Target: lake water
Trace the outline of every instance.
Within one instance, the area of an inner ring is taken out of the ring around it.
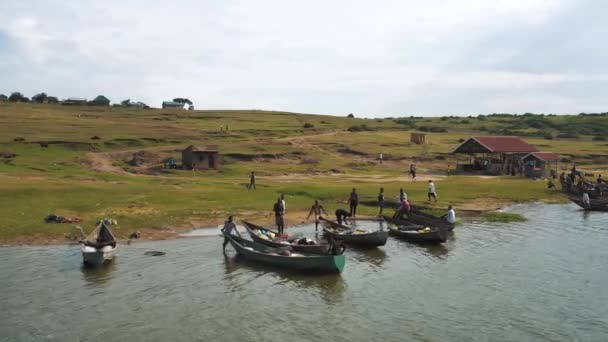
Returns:
[[[236,259],[234,251],[228,246],[228,258],[221,255],[221,237],[214,236],[120,246],[115,262],[99,270],[81,269],[81,257],[78,246],[26,247],[0,248],[0,339],[11,341],[45,340],[68,341],[86,340],[121,341],[439,341],[607,341],[608,334],[608,213],[585,214],[572,205],[526,204],[508,209],[525,215],[530,221],[510,224],[465,224],[457,227],[453,236],[444,246],[423,247],[390,238],[386,246],[368,251],[347,250],[346,270],[340,275],[306,276],[278,271]],[[166,256],[145,256],[145,251],[164,250]],[[308,232],[313,228],[308,226],[293,230]]]

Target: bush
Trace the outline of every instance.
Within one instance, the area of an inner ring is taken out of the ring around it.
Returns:
[[[447,129],[441,127],[425,126],[420,126],[418,129],[421,131],[426,132],[430,132],[443,133],[447,132]]]
[[[556,137],[560,139],[577,139],[580,137],[576,134],[571,132],[562,132],[564,133],[559,133]]]
[[[592,140],[597,141],[605,141],[607,140],[605,136],[594,136]]]
[[[347,117],[350,118],[354,118],[354,114],[350,113]]]
[[[549,133],[550,134],[546,134],[542,137],[546,140],[553,140],[553,135]]]
[[[314,128],[314,125],[311,123],[305,123],[303,126],[303,128],[308,129]]]
[[[352,126],[347,129],[350,132],[355,132],[370,131],[374,131],[375,129],[366,125],[367,124],[361,124],[363,125],[358,125]]]

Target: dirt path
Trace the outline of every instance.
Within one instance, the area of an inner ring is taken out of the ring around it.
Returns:
[[[115,165],[112,162],[111,156],[107,153],[95,153],[91,152],[86,154],[85,162],[92,170],[100,172],[106,172],[118,174],[123,175],[130,175],[135,176],[135,174],[130,173]]]

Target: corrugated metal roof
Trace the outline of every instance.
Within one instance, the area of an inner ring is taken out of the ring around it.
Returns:
[[[532,152],[527,155],[523,158],[521,159],[525,159],[530,156],[534,156],[536,158],[540,160],[547,161],[556,161],[560,160],[560,156],[556,154],[551,152]]]
[[[491,152],[496,153],[521,152],[538,152],[537,148],[529,144],[522,139],[518,137],[512,136],[479,136],[477,137],[472,137],[472,138],[485,147]]]

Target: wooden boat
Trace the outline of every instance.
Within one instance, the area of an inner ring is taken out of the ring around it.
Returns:
[[[249,260],[285,268],[291,270],[327,273],[338,273],[343,270],[345,263],[345,259],[344,255],[323,255],[294,252],[289,256],[278,254],[291,247],[274,248],[263,245],[256,242],[244,239],[234,235],[223,233],[238,254]]]
[[[582,199],[571,197],[570,196],[570,200],[585,210],[590,211],[608,211],[608,201],[600,200],[595,200],[591,199],[590,201],[590,205],[588,207],[587,205],[583,203]]]
[[[116,240],[112,232],[104,221],[100,221],[94,231],[81,242],[81,251],[83,258],[83,263],[88,266],[97,266],[113,259],[115,250],[116,250],[117,246]]]
[[[313,245],[299,245],[294,241],[289,241],[292,239],[280,238],[271,239],[263,237],[268,236],[261,233],[264,230],[271,232],[271,230],[265,228],[246,221],[241,221],[251,237],[253,241],[271,247],[276,247],[274,248],[289,246],[295,251],[300,252],[316,254],[328,254],[330,246],[328,243],[319,243],[317,242]],[[272,234],[278,237],[278,234]]]
[[[323,226],[324,233],[332,238],[343,242],[348,245],[353,245],[365,247],[373,247],[385,245],[388,238],[388,231],[384,230],[380,230],[369,232],[360,231],[355,228],[348,227],[326,219],[322,218],[320,220]]]
[[[394,223],[398,225],[404,224],[408,222],[432,228],[441,228],[445,229],[449,231],[453,231],[455,225],[446,221],[442,218],[429,214],[423,212],[413,208],[407,218],[396,220],[398,221]]]
[[[449,233],[447,229],[443,228],[434,228],[426,227],[408,222],[404,222],[398,221],[402,224],[397,223],[391,218],[385,216],[385,220],[387,221],[388,225],[389,234],[402,238],[405,240],[413,242],[433,244],[446,242]]]

